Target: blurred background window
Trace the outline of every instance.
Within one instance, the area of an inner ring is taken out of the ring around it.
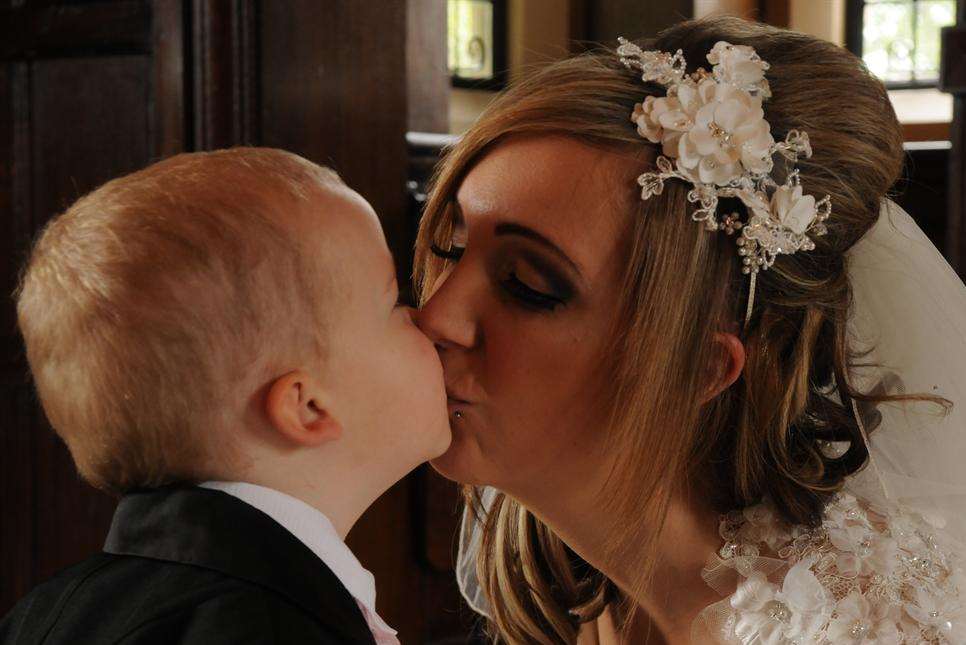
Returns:
[[[940,53],[940,28],[955,23],[956,0],[849,0],[848,47],[863,59],[870,70],[893,89],[934,87],[938,81]]]
[[[447,52],[448,68],[454,85],[495,89],[502,85],[506,63],[506,31],[505,0],[448,0],[447,13]]]

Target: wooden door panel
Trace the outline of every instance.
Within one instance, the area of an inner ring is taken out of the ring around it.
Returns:
[[[63,211],[70,203],[111,178],[142,168],[151,158],[148,142],[148,108],[147,103],[149,59],[143,56],[49,59],[34,61],[31,66],[30,100],[31,110],[33,226],[37,230],[51,217]]]
[[[0,0],[0,290],[10,295],[31,242],[43,224],[77,198],[107,180],[178,152],[250,144],[282,147],[333,167],[376,208],[395,256],[401,287],[408,283],[416,220],[406,193],[409,161],[405,138],[410,110],[432,107],[436,123],[445,104],[446,78],[412,78],[417,90],[409,97],[407,75],[423,73],[406,49],[413,43],[427,60],[444,48],[443,15],[432,0],[390,0],[370,3],[353,0],[120,0],[112,1]],[[0,528],[0,616],[27,590],[58,570],[100,549],[115,502],[79,481],[67,450],[43,418],[28,378],[11,297],[0,298]],[[461,603],[451,568],[457,518],[455,486],[423,467],[388,491],[359,521],[348,541],[377,578],[380,611],[407,643],[464,642],[472,617]],[[412,21],[432,21],[438,42]],[[434,71],[446,74],[441,60]]]
[[[79,480],[66,448],[47,424],[33,392],[20,339],[16,329],[13,292],[29,247],[44,224],[76,199],[111,178],[143,167],[159,157],[184,149],[183,12],[180,0],[124,0],[116,2],[7,2],[0,5],[0,248],[0,287],[5,295],[0,302],[0,481],[0,507],[5,515],[0,525],[0,613],[4,613],[21,595],[50,575],[100,549],[116,502]]]

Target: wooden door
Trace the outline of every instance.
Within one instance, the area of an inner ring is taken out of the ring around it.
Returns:
[[[30,244],[43,224],[80,196],[107,180],[178,152],[248,144],[282,147],[335,168],[379,213],[396,259],[401,284],[408,282],[416,218],[407,194],[408,156],[405,137],[410,110],[431,105],[435,115],[445,112],[445,82],[407,76],[407,47],[418,47],[423,56],[437,46],[425,29],[408,30],[416,19],[440,22],[444,15],[432,0],[361,2],[357,0],[118,0],[106,1],[0,0],[0,292],[0,552],[0,616],[32,587],[59,570],[100,549],[116,502],[79,481],[64,445],[46,424],[32,390],[10,296]],[[455,502],[454,488],[424,468],[395,486],[366,513],[349,536],[350,545],[378,580],[379,611],[407,643],[464,642],[471,617],[461,605],[451,571]]]
[[[49,428],[35,400],[15,322],[12,295],[20,266],[32,239],[47,220],[84,193],[113,177],[146,166],[150,161],[186,148],[183,82],[182,4],[166,0],[60,4],[49,2],[28,3],[6,0],[0,3],[0,242],[0,292],[4,293],[0,314],[0,513],[0,612],[5,612],[20,595],[61,568],[100,549],[115,501],[79,481],[64,445]]]

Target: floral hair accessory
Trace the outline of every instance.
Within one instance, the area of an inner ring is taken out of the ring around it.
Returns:
[[[647,172],[638,177],[642,200],[662,193],[666,179],[680,179],[693,185],[687,200],[700,206],[691,215],[695,221],[703,222],[708,230],[739,234],[737,244],[744,274],[751,274],[752,283],[746,320],[750,317],[756,272],[771,267],[778,255],[815,249],[812,236],[824,235],[832,204],[828,195],[817,202],[813,196],[803,194],[796,165],[799,155],[809,158],[812,152],[807,133],[791,129],[783,141],[775,142],[761,104],[772,95],[765,73],[770,67],[751,47],[719,41],[706,56],[713,70],[700,69],[688,75],[682,50],[673,53],[645,50],[621,37],[617,51],[622,63],[630,70],[641,71],[641,81],[660,84],[668,89],[665,97],[648,96],[635,106],[630,118],[643,138],[663,147],[656,161],[658,172]],[[747,207],[748,219],[742,222],[737,211],[719,216],[718,204],[721,197],[738,199]],[[779,185],[772,177],[774,155],[785,158],[785,180]]]

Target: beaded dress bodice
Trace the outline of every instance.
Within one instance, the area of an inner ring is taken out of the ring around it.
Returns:
[[[897,507],[876,507],[846,493],[839,493],[827,507],[820,527],[791,526],[782,521],[771,505],[766,503],[724,515],[719,528],[724,545],[710,560],[701,575],[724,599],[702,611],[695,623],[692,642],[751,645],[860,643],[865,644],[966,644],[966,620],[961,592],[964,583],[957,549],[943,536],[942,521]]]

